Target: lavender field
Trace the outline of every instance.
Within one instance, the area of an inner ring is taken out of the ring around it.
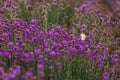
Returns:
[[[120,56],[120,0],[0,0],[0,80],[120,80],[120,60],[119,62]]]

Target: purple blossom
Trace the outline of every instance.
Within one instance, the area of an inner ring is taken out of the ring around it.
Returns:
[[[52,65],[50,66],[49,67],[49,71],[53,71],[54,67]]]
[[[70,48],[70,52],[73,56],[76,52],[76,49],[74,48]]]
[[[3,68],[0,68],[0,79],[2,80],[3,78],[4,72]]]
[[[115,73],[115,68],[110,68],[110,73],[113,74]]]
[[[38,25],[38,20],[36,19],[32,19],[32,24],[37,25]]]
[[[119,60],[118,55],[119,54],[114,54],[111,61],[112,64],[117,64]]]
[[[105,57],[100,56],[99,59],[98,63],[100,64],[97,64],[101,67],[102,66],[105,64]]]
[[[108,73],[104,73],[103,76],[103,80],[109,80],[109,74]]]
[[[4,55],[6,59],[11,59],[12,57],[10,53],[6,52],[5,53]]]
[[[60,72],[62,68],[62,64],[59,62],[57,62],[56,65],[58,69],[59,73]]]
[[[8,43],[9,50],[12,51],[14,47],[14,45],[11,41],[10,43]]]
[[[32,78],[33,74],[31,71],[28,71],[23,77],[22,79],[24,80],[28,80]]]

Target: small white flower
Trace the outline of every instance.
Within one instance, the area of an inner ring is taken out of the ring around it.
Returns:
[[[84,40],[86,39],[86,35],[82,33],[81,35],[81,39]]]

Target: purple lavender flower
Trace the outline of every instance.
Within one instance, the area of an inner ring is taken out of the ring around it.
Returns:
[[[73,56],[76,52],[76,49],[74,48],[70,48],[70,52]]]
[[[3,7],[1,8],[0,9],[0,13],[3,13],[8,12],[8,9],[4,7]]]
[[[84,24],[82,25],[80,31],[81,29],[81,33],[85,33],[86,31],[87,26]]]
[[[32,46],[35,45],[36,41],[36,38],[32,38],[31,40],[31,44]]]
[[[112,58],[111,63],[115,65],[116,64],[118,63],[119,59],[118,54],[114,54]]]
[[[56,65],[58,69],[58,72],[60,72],[62,68],[62,64],[59,62],[57,62]]]
[[[11,59],[12,57],[10,53],[6,52],[5,51],[4,57],[5,55],[6,59]]]
[[[38,68],[39,70],[43,70],[44,66],[43,64],[38,64]]]
[[[54,67],[52,65],[50,66],[49,67],[49,71],[53,71]]]
[[[115,68],[110,68],[110,74],[114,74],[115,72]]]
[[[14,47],[14,45],[11,41],[9,44],[8,42],[8,47],[10,51],[12,51]]]
[[[36,19],[32,19],[32,24],[34,25],[38,25],[38,20]]]
[[[100,56],[99,59],[98,64],[101,68],[105,63],[105,57]]]
[[[68,46],[69,44],[69,42],[65,40],[63,41],[63,45]]]
[[[55,55],[56,57],[56,52],[55,51],[51,51],[49,54],[54,57]]]
[[[104,73],[103,76],[103,80],[109,80],[109,74],[108,73]]]
[[[14,4],[12,0],[7,0],[6,7],[11,6],[15,5]]]
[[[37,55],[41,54],[41,49],[37,49],[36,51],[35,49],[36,54],[39,54]]]
[[[32,78],[33,74],[31,71],[28,71],[23,77],[22,79],[25,80],[30,80]]]
[[[0,80],[3,80],[4,71],[3,68],[0,68]]]

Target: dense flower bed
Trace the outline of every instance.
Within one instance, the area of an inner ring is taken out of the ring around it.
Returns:
[[[109,15],[106,16],[101,14],[98,10],[94,8],[95,6],[94,1],[89,2],[89,1],[81,5],[79,0],[64,1],[60,0],[56,1],[43,0],[35,0],[34,2],[25,0],[26,1],[6,0],[0,6],[0,80],[118,80],[120,74],[119,69],[119,32],[114,32],[112,29],[119,30],[119,19],[112,21]]]

